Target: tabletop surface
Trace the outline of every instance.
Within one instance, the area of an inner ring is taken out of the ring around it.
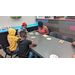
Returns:
[[[30,38],[33,36],[28,33],[28,39],[31,39],[38,44],[37,45],[36,47],[32,47],[33,50],[38,54],[45,58],[49,58],[51,54],[55,54],[56,55],[60,58],[71,58],[75,53],[75,47],[72,46],[70,42],[64,41],[64,43],[59,43],[60,39],[56,38],[50,36],[51,40],[47,40],[46,38],[41,35],[32,35],[36,37],[34,39]]]

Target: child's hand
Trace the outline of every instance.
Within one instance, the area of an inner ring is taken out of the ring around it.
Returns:
[[[28,34],[28,31],[27,32]]]
[[[38,33],[43,33],[41,31]]]
[[[72,58],[75,58],[75,55],[73,55]]]
[[[34,30],[34,34],[36,31],[37,30]]]
[[[33,41],[31,39],[28,40]]]
[[[72,45],[75,46],[75,42],[73,42]]]

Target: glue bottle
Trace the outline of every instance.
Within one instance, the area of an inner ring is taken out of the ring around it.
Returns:
[[[1,26],[0,29],[1,31]]]

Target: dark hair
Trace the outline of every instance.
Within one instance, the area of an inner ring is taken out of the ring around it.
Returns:
[[[20,37],[26,37],[24,36],[28,34],[27,33],[23,31],[20,32]]]
[[[43,22],[39,21],[38,24],[38,26],[43,27]]]

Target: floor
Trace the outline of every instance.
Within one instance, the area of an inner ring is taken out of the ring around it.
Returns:
[[[5,53],[2,48],[1,50],[0,48],[0,56],[1,54],[4,58],[5,57]],[[11,55],[10,57],[8,54],[6,58],[11,58]],[[17,55],[16,54],[12,56],[12,58],[13,58]],[[39,55],[38,58],[40,58]],[[17,57],[16,56],[16,58],[17,58]],[[33,58],[34,58],[34,57],[33,56]]]
[[[4,57],[5,57],[5,53],[2,48],[1,50],[0,48],[0,54]],[[10,57],[8,54],[6,58],[11,58],[11,55]],[[16,57],[15,56],[14,54],[12,58]]]

